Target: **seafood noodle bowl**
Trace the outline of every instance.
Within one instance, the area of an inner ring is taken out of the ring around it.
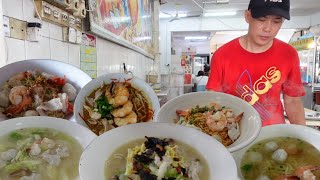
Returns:
[[[5,83],[0,86],[0,119],[8,119],[17,117],[28,116],[48,116],[60,118],[67,118],[68,115],[73,113],[73,102],[77,96],[77,92],[74,86],[68,83],[66,77],[59,77],[45,72],[35,71],[28,71],[21,72],[9,78]]]
[[[240,134],[240,127],[239,123],[242,118],[244,113],[240,113],[239,115],[235,115],[232,109],[213,102],[208,105],[202,107],[198,106],[190,108],[191,109],[176,110],[177,115],[179,116],[179,120],[175,120],[177,124],[195,128],[215,138],[219,141],[225,146],[228,146],[234,142],[239,138]]]
[[[247,150],[242,158],[240,167],[242,174],[243,178],[249,180],[253,179],[276,180],[293,180],[297,179],[306,180],[315,180],[320,179],[320,151],[312,145],[300,139],[289,137],[277,137],[273,138],[265,139],[254,144]]]
[[[131,85],[130,80],[126,80],[125,82],[113,81],[109,84],[103,84],[89,95],[85,97],[85,103],[83,106],[83,111],[82,115],[78,113],[88,126],[95,134],[100,135],[109,130],[117,127],[135,123],[143,122],[147,122],[151,120],[153,116],[153,113],[151,105],[146,97],[143,92],[137,89]]]
[[[155,180],[159,179],[162,180],[169,180],[173,179],[178,180],[209,180],[210,177],[208,165],[204,158],[195,150],[189,146],[172,139],[162,139],[154,137],[146,137],[146,139],[141,139],[132,141],[120,147],[109,157],[105,163],[105,180],[128,179],[133,179],[138,180],[142,179]]]

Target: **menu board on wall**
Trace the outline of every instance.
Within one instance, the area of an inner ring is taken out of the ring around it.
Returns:
[[[132,49],[141,53],[151,58],[154,58],[153,41],[152,33],[153,23],[153,0],[89,0],[89,3],[91,11],[89,11],[90,27],[90,31],[100,36]]]
[[[96,78],[97,76],[97,58],[96,43],[96,39],[94,36],[86,34],[83,34],[82,39],[82,44],[80,47],[80,69],[85,72],[92,78]]]

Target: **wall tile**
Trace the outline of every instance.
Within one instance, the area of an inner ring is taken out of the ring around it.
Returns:
[[[4,15],[15,18],[20,20],[24,20],[23,13],[23,1],[25,0],[2,0],[3,10],[3,15]]]
[[[69,64],[71,64],[79,68],[80,68],[80,45],[74,44],[69,44]]]
[[[26,59],[25,50],[25,41],[20,40],[11,38],[5,37],[5,42],[7,49],[7,55],[8,55],[7,59],[7,63],[11,63],[19,61],[24,60]]]
[[[25,42],[26,50],[26,59],[49,59],[51,58],[50,53],[50,43],[49,38],[44,37],[40,37],[40,38],[39,42],[31,42],[27,41]]]
[[[25,21],[32,22],[39,22],[41,21],[37,18],[34,4],[33,1],[34,0],[19,0],[23,2],[23,16]]]
[[[50,36],[50,30],[49,23],[44,21],[42,23],[42,27],[40,32],[41,36],[49,38]]]
[[[62,27],[60,26],[58,26],[54,24],[49,23],[49,27],[50,37],[49,35],[50,39],[54,39],[57,40],[62,41]]]
[[[69,54],[68,56],[68,43],[66,43],[52,39],[50,39],[51,58],[52,59],[62,61],[66,63],[70,63],[68,61]]]

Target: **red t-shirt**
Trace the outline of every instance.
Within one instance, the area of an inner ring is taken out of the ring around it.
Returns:
[[[268,125],[285,123],[284,116],[284,110],[280,98],[281,92],[289,96],[294,97],[305,96],[305,91],[301,81],[299,59],[297,52],[293,47],[275,38],[271,48],[262,53],[251,53],[242,48],[239,42],[239,38],[237,38],[228,43],[217,50],[212,58],[211,65],[211,71],[206,88],[213,91],[223,92],[242,98],[250,104],[257,110],[261,117],[263,126]]]

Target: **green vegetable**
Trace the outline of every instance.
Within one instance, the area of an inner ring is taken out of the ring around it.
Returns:
[[[45,132],[44,130],[36,130],[31,133],[31,134],[35,135],[36,134],[42,136],[46,133]]]
[[[11,138],[17,141],[22,139],[24,137],[22,135],[16,132],[12,132],[11,134],[10,132],[10,136],[9,134],[10,138]]]
[[[251,164],[247,164],[243,166],[242,165],[241,169],[246,172],[250,171],[252,169],[253,165]]]
[[[209,111],[209,108],[207,106],[201,107],[200,107],[197,105],[196,107],[191,109],[191,114],[193,115],[197,113],[203,113]]]
[[[112,112],[113,108],[111,104],[109,104],[107,98],[103,95],[99,97],[96,101],[97,108],[99,113],[100,113],[102,118],[112,119],[111,110]]]
[[[26,168],[32,171],[38,170],[37,169],[38,165],[42,164],[40,160],[29,160],[27,161],[22,161],[15,163],[10,164],[8,165],[4,168],[7,173],[8,171],[8,174],[12,174],[11,173],[23,168]]]
[[[173,168],[169,169],[167,172],[166,170],[165,177],[167,178],[171,178],[169,177],[174,178],[175,178],[179,175],[176,169],[177,168]]]

